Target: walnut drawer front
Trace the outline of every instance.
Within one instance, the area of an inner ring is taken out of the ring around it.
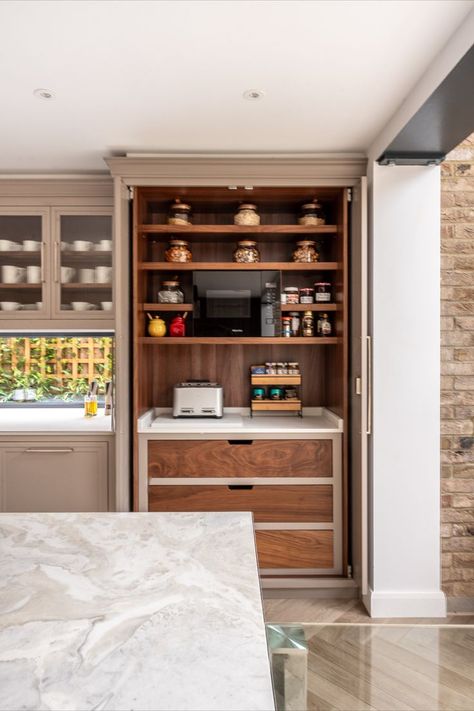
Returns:
[[[266,485],[243,486],[239,485],[150,485],[149,490],[149,511],[167,511],[171,512],[188,511],[252,511],[256,522],[333,522],[333,487],[329,485],[298,485],[294,486]]]
[[[325,568],[330,569],[334,567],[333,543],[333,531],[265,531],[257,530],[256,539],[259,567],[264,569],[279,568]]]
[[[181,440],[177,441],[161,440],[148,442],[148,476],[157,478],[177,477],[332,477],[332,440],[326,440]]]

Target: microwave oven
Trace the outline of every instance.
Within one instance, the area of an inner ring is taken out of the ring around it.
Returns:
[[[194,272],[193,283],[193,300],[194,304],[193,317],[194,335],[206,337],[245,337],[276,336],[280,335],[280,272],[267,270],[263,271],[204,271]]]

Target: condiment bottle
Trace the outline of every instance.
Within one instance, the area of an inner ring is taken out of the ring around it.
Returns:
[[[314,336],[314,320],[312,311],[305,311],[302,322],[302,335],[305,337],[310,337]]]
[[[282,317],[282,336],[285,337],[291,337],[291,318],[292,317],[288,316],[286,317]]]
[[[332,332],[332,327],[330,322],[328,318],[328,314],[324,313],[319,316],[317,326],[317,330],[318,336],[330,336]]]
[[[186,312],[183,316],[179,315],[175,316],[172,320],[169,327],[169,335],[172,337],[184,337],[186,328],[185,325],[185,319],[187,314]]]

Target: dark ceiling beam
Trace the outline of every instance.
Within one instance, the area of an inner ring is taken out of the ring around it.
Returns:
[[[445,78],[394,139],[378,159],[380,165],[427,165],[440,163],[450,151],[462,142],[474,129],[474,44],[470,49]]]

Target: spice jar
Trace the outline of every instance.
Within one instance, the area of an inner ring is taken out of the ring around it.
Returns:
[[[275,386],[270,388],[269,397],[272,400],[282,400],[284,397],[284,392],[283,388]]]
[[[290,312],[289,315],[291,318],[291,334],[294,338],[295,337],[299,336],[300,327],[301,323],[300,314],[297,312]]]
[[[169,241],[169,247],[165,253],[165,258],[167,262],[185,263],[192,261],[192,253],[187,242],[183,240],[174,239]]]
[[[251,240],[240,240],[233,254],[233,261],[239,263],[256,263],[260,261],[260,254],[256,242]]]
[[[327,282],[317,282],[314,284],[315,296],[315,302],[320,303],[331,302],[331,283]]]
[[[299,375],[300,371],[298,362],[289,362],[288,365],[288,374],[291,375]]]
[[[278,362],[277,365],[277,375],[287,375],[288,373],[288,364],[284,362]]]
[[[282,317],[282,336],[285,337],[291,337],[291,317],[289,316],[285,316],[287,317]]]
[[[299,292],[298,287],[289,286],[284,288],[284,293],[286,298],[284,303],[289,304],[299,304]]]
[[[299,225],[312,226],[325,224],[324,218],[322,215],[322,211],[321,206],[318,200],[314,198],[314,200],[301,206],[301,215],[298,220]]]
[[[265,398],[265,388],[261,387],[254,387],[252,390],[252,400],[264,400]]]
[[[255,226],[260,224],[260,217],[257,212],[257,207],[255,204],[247,203],[240,204],[234,217],[234,224],[244,226]]]
[[[171,225],[187,225],[191,224],[190,219],[190,215],[191,209],[190,205],[184,203],[177,197],[174,202],[170,207],[170,210],[167,222]]]
[[[265,370],[266,374],[268,374],[272,375],[276,374],[276,369],[277,365],[276,362],[266,362],[265,365]]]
[[[312,288],[301,288],[299,292],[299,300],[301,304],[310,304],[314,303],[314,289]]]
[[[292,257],[294,262],[304,263],[308,263],[317,262],[319,259],[319,252],[317,248],[316,242],[311,240],[303,240],[297,242],[297,245],[293,252]]]
[[[332,327],[330,322],[328,318],[328,314],[324,313],[319,316],[317,326],[317,336],[330,336],[332,332]]]
[[[174,280],[172,281],[163,281],[160,289],[158,293],[158,303],[164,303],[177,304],[184,303],[184,293],[181,288],[178,280]]]
[[[306,337],[310,337],[314,336],[314,322],[313,313],[310,311],[305,311],[302,322],[302,335]]]

